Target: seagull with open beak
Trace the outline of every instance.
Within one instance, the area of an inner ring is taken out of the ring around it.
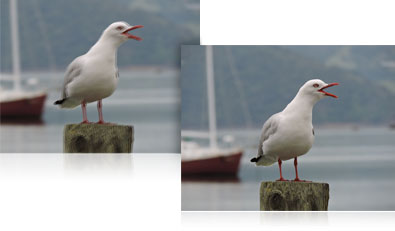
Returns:
[[[280,177],[277,181],[287,181],[283,178],[281,166],[283,161],[294,158],[295,176],[294,181],[303,181],[299,179],[297,165],[297,157],[306,154],[312,146],[314,141],[314,131],[312,123],[312,113],[314,105],[321,99],[327,96],[339,98],[335,95],[326,91],[327,88],[338,85],[338,83],[332,83],[328,84],[318,79],[314,79],[306,82],[300,89],[292,101],[286,106],[284,110],[271,116],[264,124],[262,130],[259,143],[258,156],[251,159],[257,166],[269,166],[278,161],[280,173]]]
[[[79,105],[82,105],[83,123],[89,123],[86,111],[86,104],[97,101],[97,106],[99,117],[98,124],[104,124],[102,109],[102,99],[110,96],[115,90],[117,86],[119,78],[117,64],[117,51],[119,46],[126,41],[131,39],[139,41],[143,39],[130,33],[131,31],[143,27],[142,25],[132,26],[125,22],[114,22],[105,29],[99,39],[90,49],[87,53],[74,59],[68,67],[64,79],[61,99],[56,101],[54,104],[58,105],[62,108],[74,108]]]

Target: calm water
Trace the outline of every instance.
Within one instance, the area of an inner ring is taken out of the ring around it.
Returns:
[[[179,132],[179,108],[178,71],[174,70],[152,71],[135,71],[120,70],[120,78],[118,87],[112,96],[103,100],[103,108],[104,120],[118,124],[133,125],[135,130],[134,152],[167,153],[180,153]],[[63,126],[67,123],[78,123],[82,121],[82,115],[80,106],[72,110],[60,109],[52,104],[60,97],[60,89],[63,79],[63,73],[25,73],[21,78],[25,80],[33,77],[38,79],[40,86],[45,86],[50,92],[45,107],[42,125],[1,124],[0,129],[0,152],[62,152]],[[89,121],[98,121],[96,103],[90,103],[87,111]]]
[[[322,129],[316,128],[316,139],[313,147],[308,154],[298,158],[298,170],[301,178],[318,182],[326,182],[330,184],[330,191],[329,210],[395,210],[395,152],[395,130],[384,128],[362,128],[358,130],[340,129]],[[182,182],[182,210],[259,210],[259,187],[261,181],[269,181],[277,179],[279,175],[277,164],[267,167],[256,167],[248,161],[256,154],[255,147],[260,131],[240,131],[236,132],[221,132],[224,134],[229,133],[235,136],[239,146],[245,147],[245,153],[242,160],[238,183],[204,182]],[[285,178],[294,179],[293,161],[285,161],[283,165],[283,173]]]

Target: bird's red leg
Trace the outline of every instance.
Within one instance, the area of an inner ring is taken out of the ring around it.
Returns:
[[[103,118],[102,107],[102,100],[99,100],[97,104],[98,113],[99,117],[99,122],[98,120],[97,124],[106,124],[110,125],[114,123],[112,123],[104,122]]]
[[[282,162],[279,158],[278,161],[279,168],[280,174],[280,178],[276,181],[289,181],[285,179],[284,179],[282,175],[282,169],[281,168]]]
[[[297,163],[297,157],[295,157],[294,160],[294,164],[296,177],[295,177],[294,181],[301,181],[298,176]]]
[[[84,100],[81,104],[83,117],[83,122],[82,120],[81,124],[86,124],[90,123],[87,118],[86,105],[85,101]]]
[[[298,176],[297,163],[297,157],[295,157],[294,160],[295,172],[296,176],[294,180],[292,181],[301,182],[310,182],[305,180],[300,180]]]
[[[102,108],[102,100],[99,100],[97,104],[98,113],[99,117],[99,121],[96,123],[100,124],[104,124],[105,123],[103,119]]]

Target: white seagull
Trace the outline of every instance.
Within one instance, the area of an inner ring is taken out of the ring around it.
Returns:
[[[255,162],[257,166],[269,166],[278,161],[280,173],[280,178],[276,181],[288,181],[283,178],[281,168],[282,161],[294,158],[294,162],[296,177],[293,181],[303,181],[298,178],[297,163],[297,157],[307,153],[311,148],[314,141],[314,131],[312,123],[312,111],[314,106],[318,101],[326,96],[337,98],[336,95],[324,91],[324,89],[340,84],[336,83],[327,84],[321,80],[317,79],[313,79],[306,82],[299,90],[297,94],[292,101],[288,104],[284,110],[273,115],[264,123],[259,143],[258,153],[257,157],[251,159],[251,162]]]
[[[102,99],[110,96],[115,91],[118,81],[118,71],[116,62],[117,58],[117,50],[120,45],[129,39],[133,39],[138,41],[143,40],[139,37],[128,33],[128,32],[144,26],[140,25],[132,26],[125,22],[114,22],[105,29],[99,39],[90,49],[87,53],[74,59],[69,65],[65,74],[62,94],[62,98],[54,103],[62,108],[74,108],[79,105],[82,104],[83,119],[82,123],[89,123],[86,112],[86,104],[91,102],[98,101],[97,105],[99,116],[98,124],[104,124],[102,112]]]

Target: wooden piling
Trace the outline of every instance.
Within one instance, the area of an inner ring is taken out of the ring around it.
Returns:
[[[272,182],[261,182],[260,193],[260,210],[263,211],[328,211],[329,191],[329,184],[325,183],[307,182],[295,182],[289,181],[287,182],[279,181]]]
[[[64,138],[63,149],[65,153],[131,153],[133,148],[134,134],[134,130],[133,126],[118,125],[112,124],[67,124],[64,128]]]

